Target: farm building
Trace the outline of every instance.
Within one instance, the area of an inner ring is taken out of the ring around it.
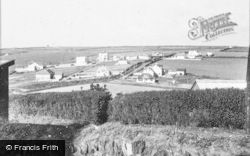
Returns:
[[[162,65],[158,65],[157,63],[152,66],[149,67],[158,75],[156,76],[163,76],[164,74],[163,66]]]
[[[106,51],[106,53],[99,53],[98,60],[98,61],[103,62],[108,61],[109,57],[109,55]]]
[[[58,81],[62,79],[63,77],[63,72],[61,71],[53,71],[49,69],[47,70],[43,70],[36,72],[36,81]]]
[[[141,83],[155,83],[156,81],[155,77],[148,73],[143,73],[142,75],[137,78],[136,82]]]
[[[87,65],[87,58],[84,56],[80,56],[82,57],[76,57],[76,61],[75,66],[83,66]]]
[[[187,58],[185,54],[184,53],[181,53],[174,55],[173,58],[178,59],[186,59]]]
[[[43,70],[36,72],[36,81],[48,81],[52,80],[54,76],[54,72],[51,70]]]
[[[211,52],[208,52],[206,55],[206,56],[211,57],[213,57],[215,54]]]
[[[168,73],[170,75],[183,75],[181,76],[186,75],[186,69],[179,68],[176,70],[169,70]]]
[[[126,60],[137,60],[138,58],[138,56],[126,56]]]
[[[154,57],[159,57],[163,56],[163,53],[156,52],[151,55]]]
[[[140,59],[147,60],[151,59],[151,56],[150,55],[142,54],[144,55],[140,55],[138,58]]]
[[[197,56],[201,55],[200,52],[199,54],[197,50],[190,50],[192,51],[188,51],[188,55],[191,56]]]
[[[118,61],[115,65],[124,65],[131,64],[126,60],[122,60]]]
[[[144,69],[142,73],[143,74],[149,74],[154,77],[158,76],[157,75],[150,67],[148,67]]]
[[[54,71],[53,70],[54,74],[53,80],[57,81],[61,80],[64,76],[64,73],[61,71]]]
[[[27,65],[29,66],[20,66],[20,65],[15,68],[15,71],[19,73],[26,72],[38,71],[43,69],[45,67],[41,64],[39,64],[35,62],[31,62]]]
[[[96,74],[97,77],[105,77],[108,76],[106,77],[111,76],[111,71],[109,71],[107,67],[103,66],[102,66],[98,68]]]
[[[30,71],[35,71],[42,70],[44,68],[42,64],[40,63],[32,62],[28,65],[27,70]]]
[[[232,88],[245,89],[247,86],[247,84],[245,80],[219,80],[203,79],[197,79],[194,83],[191,89],[194,90],[202,89],[200,90],[207,89],[224,88]]]
[[[6,61],[0,60],[0,92],[0,120],[8,120],[9,104],[9,67],[15,64],[14,60],[10,61]]]
[[[126,57],[123,56],[113,55],[113,61],[125,60],[123,59]]]

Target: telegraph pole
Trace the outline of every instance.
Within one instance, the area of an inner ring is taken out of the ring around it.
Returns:
[[[247,134],[250,135],[250,46],[248,52],[248,56],[247,71],[247,76],[246,78],[247,84],[246,95],[245,93],[246,97],[246,116],[247,114],[246,119],[246,126]]]

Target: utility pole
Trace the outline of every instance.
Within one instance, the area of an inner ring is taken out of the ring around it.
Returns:
[[[246,78],[247,84],[246,95],[245,93],[246,99],[246,116],[247,114],[246,119],[246,126],[247,134],[250,135],[250,46],[248,52],[248,57],[247,70],[247,74]]]

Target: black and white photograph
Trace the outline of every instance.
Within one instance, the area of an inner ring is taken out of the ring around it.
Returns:
[[[249,46],[250,0],[99,0],[0,0],[0,156],[134,156],[250,156],[250,50]]]

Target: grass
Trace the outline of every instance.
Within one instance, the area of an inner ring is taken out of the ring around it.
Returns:
[[[186,68],[188,73],[199,75],[204,75],[212,77],[218,77],[222,79],[238,79],[243,80],[247,77],[246,76],[247,58],[205,58],[201,61],[197,61],[177,60],[163,60],[158,62],[158,63],[163,65],[164,68],[169,69]]]
[[[213,128],[205,129],[207,128],[197,128],[187,127],[188,128],[181,127],[171,126],[149,125],[146,126],[142,125],[124,125],[120,123],[107,123],[96,128],[90,126],[90,127],[84,129],[79,133],[74,141],[75,147],[76,145],[79,151],[86,151],[86,147],[90,152],[93,148],[94,152],[96,147],[102,150],[103,153],[109,154],[113,151],[117,151],[117,148],[122,148],[123,144],[141,140],[145,141],[146,145],[145,150],[146,155],[153,155],[156,151],[161,150],[165,150],[170,153],[172,152],[176,155],[183,155],[187,152],[193,155],[204,155],[205,152],[208,155],[220,154],[221,155],[231,155],[250,154],[250,137],[246,135],[245,131],[239,130],[229,130]]]

